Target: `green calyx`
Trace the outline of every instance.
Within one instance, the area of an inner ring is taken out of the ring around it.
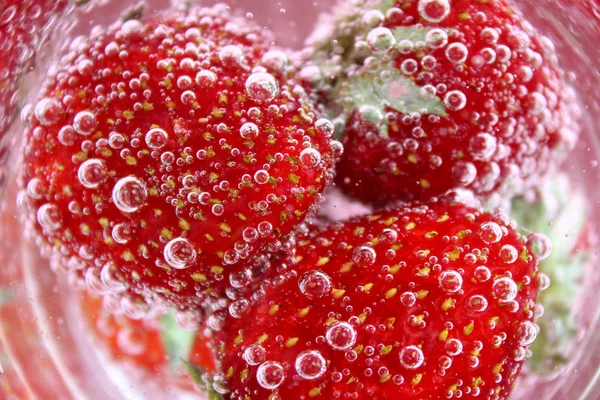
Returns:
[[[182,359],[185,366],[189,375],[197,386],[204,392],[208,395],[208,400],[223,400],[223,397],[213,389],[213,380],[212,375],[208,373],[202,368],[184,359]]]

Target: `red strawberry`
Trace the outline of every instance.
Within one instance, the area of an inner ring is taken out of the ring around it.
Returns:
[[[507,215],[483,213],[458,203],[432,202],[422,206],[390,210],[366,217],[315,229],[299,240],[294,267],[251,298],[237,300],[225,311],[210,318],[209,324],[213,329],[223,375],[217,387],[226,387],[228,399],[436,399],[459,398],[506,399],[527,355],[527,348],[537,335],[537,327],[532,323],[538,284],[536,278],[538,261],[525,237],[521,236]]]
[[[330,177],[333,160],[330,138],[334,128],[328,120],[320,118],[309,96],[295,80],[295,72],[284,53],[271,46],[272,35],[243,18],[233,17],[223,5],[115,24],[107,30],[94,29],[91,38],[74,41],[41,92],[43,96],[33,107],[23,158],[22,186],[28,195],[23,198],[28,215],[41,237],[42,250],[52,257],[53,265],[84,277],[90,289],[103,294],[125,294],[124,308],[142,312],[145,305],[134,298],[140,295],[148,303],[157,301],[185,308],[201,303],[213,294],[221,296],[226,285],[243,286],[268,265],[268,254],[278,249],[296,227],[319,202],[323,188]]]
[[[68,0],[3,0],[0,6],[0,122],[0,137],[2,137],[11,121],[16,107],[16,91],[19,87],[22,75],[27,72],[33,65],[34,58],[42,40],[47,40],[53,33],[53,28],[67,5]]]
[[[198,333],[188,332],[177,326],[171,314],[140,320],[135,320],[123,315],[112,315],[103,305],[102,298],[81,292],[80,297],[80,309],[87,323],[85,327],[93,332],[93,343],[98,350],[107,351],[111,359],[126,367],[131,368],[143,379],[149,379],[162,386],[167,385],[173,389],[177,388],[187,390],[196,388],[187,374],[182,358],[202,367],[207,372],[215,371],[215,364],[208,340],[200,331]]]
[[[476,1],[466,0],[366,0],[367,4],[343,1],[320,31],[334,32],[313,40],[314,61],[323,68],[323,76],[335,77],[330,96],[334,111],[342,110],[347,118],[343,140],[345,153],[338,167],[337,182],[346,192],[366,202],[382,204],[393,200],[427,199],[458,187],[470,188],[483,199],[493,195],[506,198],[525,191],[540,180],[575,143],[580,131],[575,121],[579,112],[572,89],[564,82],[565,73],[558,66],[553,45],[548,38],[542,36],[505,0]]]

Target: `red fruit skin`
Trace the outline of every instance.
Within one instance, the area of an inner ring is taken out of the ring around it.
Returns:
[[[419,86],[431,85],[437,88],[437,95],[443,103],[451,91],[461,91],[467,98],[463,109],[452,110],[446,106],[446,116],[424,114],[414,118],[390,108],[383,110],[389,118],[388,137],[381,136],[381,127],[369,122],[355,109],[351,111],[343,135],[345,153],[338,165],[337,184],[349,194],[367,203],[385,204],[395,200],[424,200],[458,187],[468,188],[484,199],[497,195],[507,198],[524,192],[555,167],[564,156],[565,150],[571,150],[579,134],[578,120],[579,110],[573,92],[565,83],[565,73],[558,65],[553,45],[548,39],[538,34],[510,3],[503,0],[479,2],[461,0],[451,2],[449,15],[439,23],[428,22],[418,13],[419,0],[401,0],[394,5],[403,11],[385,19],[382,26],[390,28],[422,26],[426,28],[455,29],[456,34],[450,34],[447,45],[440,48],[426,47],[404,53],[394,51],[390,65]],[[447,56],[448,49],[455,43],[463,44],[469,52],[463,63],[454,64]],[[402,64],[417,61],[417,70],[413,73],[403,73]],[[435,67],[425,67],[431,64],[431,56],[435,61]],[[497,40],[491,36],[490,32],[496,32]],[[358,69],[359,75],[366,71]]]
[[[438,399],[455,398],[506,399],[512,389],[526,355],[525,332],[534,336],[533,312],[537,291],[537,261],[531,254],[524,238],[516,232],[506,215],[483,213],[459,204],[432,203],[425,206],[388,210],[374,215],[314,229],[299,240],[295,261],[290,270],[263,287],[262,294],[231,304],[230,310],[244,310],[238,305],[250,301],[245,312],[217,314],[210,319],[225,386],[229,389],[226,399],[380,399]],[[298,355],[306,351],[317,351],[323,356],[324,373],[312,380],[301,378],[295,366]],[[285,379],[273,391],[262,388],[257,379],[260,367],[272,360],[283,368]],[[356,335],[356,342],[333,340],[343,350],[336,350],[329,344],[328,331],[340,323],[349,323]],[[401,350],[409,345],[422,349],[422,364],[400,362]],[[316,277],[315,273],[328,275],[331,285],[325,283],[301,286],[307,277]],[[490,224],[503,236],[488,244],[492,236],[479,232],[482,224]],[[514,300],[503,296],[503,282],[514,286]],[[457,290],[448,273],[461,275],[463,285]],[[517,258],[509,264],[503,255],[512,246]],[[263,347],[254,358],[248,357],[251,345]],[[474,303],[472,296],[483,296],[488,306]],[[462,349],[452,345],[460,341]]]
[[[56,268],[84,277],[93,291],[122,297],[141,310],[145,303],[158,302],[183,308],[195,307],[213,296],[222,296],[233,272],[248,279],[268,266],[268,258],[315,207],[330,176],[333,159],[330,144],[332,125],[321,118],[310,97],[295,81],[294,72],[272,42],[272,35],[243,19],[232,16],[221,6],[191,10],[188,14],[166,14],[152,19],[115,24],[105,32],[97,29],[88,40],[75,41],[42,91],[43,98],[32,108],[23,151],[23,169],[20,181],[27,194],[23,201],[28,220],[40,237],[38,241]],[[268,71],[280,90],[252,86],[249,92],[246,83],[253,72]],[[75,132],[74,127],[86,112],[94,114],[94,121]],[[311,165],[302,151],[309,148],[321,156]],[[118,189],[123,180],[136,179],[124,192]],[[253,124],[258,133],[254,136],[246,124]]]

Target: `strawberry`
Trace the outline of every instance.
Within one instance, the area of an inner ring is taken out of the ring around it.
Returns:
[[[53,30],[68,4],[68,0],[4,0],[0,6],[0,51],[2,55],[0,59],[0,139],[4,134],[12,119],[16,106],[16,92],[19,87],[22,76],[32,68],[36,54],[43,41],[48,39],[53,34]]]
[[[316,207],[332,171],[333,155],[331,140],[333,124],[321,117],[309,94],[298,83],[286,54],[272,45],[272,35],[243,18],[230,15],[224,5],[196,9],[185,12],[173,12],[151,18],[116,23],[108,29],[95,28],[89,38],[75,40],[45,84],[40,100],[30,108],[21,179],[27,218],[38,235],[43,252],[51,257],[54,268],[82,277],[93,291],[122,299],[123,309],[142,314],[148,304],[161,303],[186,309],[223,295],[227,285],[244,286],[268,267],[269,254],[283,245],[295,228]]]
[[[537,184],[575,144],[579,134],[577,119],[579,109],[572,90],[565,81],[565,73],[558,65],[554,47],[549,39],[539,34],[508,1],[390,0],[349,1],[341,1],[331,16],[313,36],[308,50],[321,73],[309,64],[304,70],[316,81],[333,77],[322,89],[328,94],[332,113],[341,113],[345,124],[343,132],[344,155],[338,165],[337,184],[348,193],[365,202],[380,204],[395,200],[424,200],[458,187],[470,188],[481,198],[496,204]]]
[[[287,272],[274,279],[257,294],[237,300],[229,306],[229,314],[223,310],[208,319],[213,332],[222,375],[216,377],[215,388],[220,389],[226,399],[436,399],[459,398],[506,399],[511,390],[538,330],[533,319],[538,283],[536,279],[538,259],[530,246],[540,237],[532,236],[530,241],[516,231],[516,225],[503,213],[483,213],[462,204],[433,201],[425,205],[391,209],[369,216],[312,229],[298,240],[297,253]]]
[[[113,315],[105,308],[101,297],[82,292],[79,294],[80,308],[85,323],[84,328],[93,333],[93,345],[95,349],[106,352],[110,359],[136,372],[142,379],[155,381],[160,385],[166,385],[172,389],[188,390],[197,388],[185,372],[185,366],[181,360],[188,360],[208,372],[215,371],[215,364],[208,340],[200,331],[187,331],[177,325],[173,313],[140,320],[135,320],[123,315]]]

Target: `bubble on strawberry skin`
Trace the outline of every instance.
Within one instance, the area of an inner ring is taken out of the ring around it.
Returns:
[[[503,277],[495,280],[492,289],[492,293],[499,302],[504,303],[508,303],[513,301],[516,297],[518,293],[518,287],[516,283],[511,279],[507,277]]]
[[[266,351],[260,344],[252,344],[245,349],[242,356],[243,358],[249,365],[254,366],[259,364],[263,362],[266,356]]]
[[[327,363],[321,354],[321,353],[315,350],[311,350],[300,353],[295,360],[295,370],[301,378],[308,380],[313,380],[322,376],[327,371]]]
[[[39,208],[37,212],[37,222],[41,225],[43,229],[50,231],[54,231],[60,228],[62,223],[59,209],[55,205],[50,203],[46,203]]]
[[[401,349],[399,354],[400,362],[403,367],[407,369],[416,369],[420,367],[424,363],[425,359],[423,352],[419,347],[415,346],[407,346]]]
[[[278,82],[273,75],[263,72],[255,72],[248,77],[245,84],[246,92],[250,98],[256,101],[265,102],[271,101],[280,94],[280,87]]]
[[[78,170],[78,178],[80,182],[84,187],[92,189],[96,188],[106,180],[108,173],[103,160],[93,158],[95,159],[90,159],[81,164]]]
[[[112,193],[112,199],[116,207],[121,211],[125,213],[132,213],[138,211],[145,201],[147,197],[147,190],[144,184],[136,177],[129,176],[121,179],[114,186]]]
[[[299,287],[301,292],[310,299],[316,299],[321,298],[330,294],[332,287],[332,280],[327,274],[321,271],[308,271],[301,276],[299,280]]]
[[[448,0],[419,0],[418,7],[419,14],[423,18],[429,22],[436,23],[442,22],[450,13],[450,4]]]
[[[176,269],[184,269],[188,268],[196,261],[197,253],[192,244],[186,238],[177,238],[168,242],[164,249],[164,259],[170,266]]]
[[[267,361],[260,365],[257,370],[256,375],[257,380],[260,386],[268,390],[272,390],[275,389],[281,385],[285,379],[285,373],[284,369],[280,363],[273,361]]]
[[[35,117],[39,120],[42,125],[47,126],[51,125],[59,120],[62,112],[62,108],[59,102],[54,99],[48,98],[44,98],[37,103],[35,107],[34,112]]]
[[[327,342],[333,349],[338,350],[347,350],[353,347],[356,342],[356,338],[357,334],[356,330],[350,324],[346,322],[336,322],[329,327],[326,332],[326,338]]]

